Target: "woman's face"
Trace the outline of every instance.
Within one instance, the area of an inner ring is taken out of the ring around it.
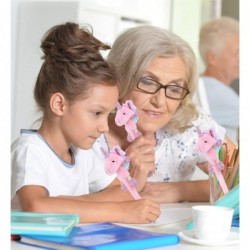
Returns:
[[[165,89],[160,89],[157,93],[153,94],[145,93],[136,88],[129,96],[128,99],[131,99],[137,108],[139,113],[139,119],[137,124],[140,131],[144,133],[156,132],[156,131],[165,126],[176,112],[182,100],[174,100],[166,97],[165,93]],[[160,83],[165,86],[173,83],[181,87],[185,87],[186,73],[186,68],[184,62],[179,57],[175,57],[169,58],[159,57],[152,62],[145,71],[141,77],[147,77]]]

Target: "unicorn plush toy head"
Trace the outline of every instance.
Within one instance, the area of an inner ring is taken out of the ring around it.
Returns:
[[[119,101],[116,105],[117,109],[116,117],[115,118],[115,122],[117,126],[122,126],[126,124],[130,119],[133,119],[136,124],[138,120],[138,113],[135,106],[134,105],[131,100],[127,100],[124,104],[120,105]]]
[[[216,135],[214,130],[213,129],[209,129],[209,130],[205,132],[201,132],[201,131],[197,126],[197,130],[199,138],[197,145],[198,152],[199,151],[205,153],[206,153],[213,148],[214,148],[218,147],[222,145],[222,143],[221,139],[218,139]]]
[[[224,168],[224,164],[219,160],[217,151],[220,145],[221,147],[222,143],[222,140],[218,139],[213,129],[209,129],[209,130],[205,132],[201,132],[201,131],[197,126],[198,137],[197,150],[205,154],[210,165],[208,170],[215,173],[218,180],[222,189],[225,194],[228,192],[228,188],[226,184],[223,176],[221,172]]]
[[[130,142],[134,140],[136,138],[142,134],[137,130],[137,126],[136,124],[138,121],[138,112],[136,108],[131,100],[127,100],[124,104],[120,105],[119,102],[117,103],[116,108],[117,106],[117,111],[115,119],[115,122],[117,126],[121,126],[125,125],[125,128],[128,134],[127,139]]]
[[[129,165],[129,159],[126,155],[126,154],[119,146],[115,146],[110,152],[110,153],[105,155],[106,160],[105,163],[105,170],[107,174],[111,175],[118,172],[120,167],[122,166],[124,167]]]
[[[129,158],[123,150],[117,145],[111,150],[109,154],[101,147],[102,152],[106,159],[105,162],[105,170],[108,175],[116,174],[121,183],[121,188],[124,190],[128,190],[135,199],[141,199],[140,195],[135,188],[137,181],[131,177],[128,170],[129,168]],[[130,143],[132,141],[141,134],[137,129],[136,124],[138,120],[138,113],[136,109],[131,100],[127,100],[124,104],[120,105],[118,101],[117,106],[117,111],[115,119],[116,126],[121,126],[125,125],[125,128],[127,132],[127,139]]]
[[[129,190],[129,191],[135,199],[141,199],[140,195],[139,194],[135,188],[137,181],[133,178],[130,175],[128,171],[129,165],[129,158],[127,157],[125,152],[117,145],[111,150],[109,154],[103,149],[102,148],[102,153],[103,153],[106,159],[105,164],[105,170],[108,175],[116,174],[121,183],[121,186],[122,190]]]

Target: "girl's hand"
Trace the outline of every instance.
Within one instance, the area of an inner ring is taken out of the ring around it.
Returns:
[[[153,134],[151,136],[147,135],[143,135],[137,138],[127,147],[126,152],[127,156],[129,156],[130,160],[130,164],[129,171],[131,176],[136,179],[138,183],[136,187],[136,188],[139,192],[144,186],[146,182],[148,176],[154,172],[155,170],[155,153],[154,148],[156,141]]]
[[[151,223],[156,221],[160,215],[161,212],[159,203],[150,200],[146,200],[142,199],[142,200],[133,201],[125,202],[120,203],[122,207],[123,208],[119,209],[123,214],[121,217],[122,219],[121,223],[143,224]]]

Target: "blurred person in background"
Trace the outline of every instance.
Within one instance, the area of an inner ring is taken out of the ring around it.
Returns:
[[[204,24],[201,28],[199,38],[199,48],[201,56],[205,66],[205,69],[201,76],[205,86],[209,107],[211,114],[216,121],[226,129],[227,136],[233,141],[237,142],[239,134],[239,95],[230,87],[233,81],[239,78],[239,22],[233,18],[227,17],[222,17],[210,21]]]

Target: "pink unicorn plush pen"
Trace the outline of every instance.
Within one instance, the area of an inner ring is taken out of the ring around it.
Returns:
[[[215,148],[222,145],[222,141],[217,139],[214,130],[212,129],[206,132],[200,132],[202,131],[198,128],[197,128],[199,139],[198,137],[197,149],[201,152],[205,153],[210,164],[210,168],[209,171],[214,171],[215,174],[217,178],[224,193],[225,195],[228,191],[228,188],[226,184],[221,171],[223,170],[224,166],[224,165],[218,158],[218,154]]]
[[[117,110],[115,120],[115,122],[117,126],[121,126],[125,125],[125,129],[127,132],[127,139],[130,143],[131,142],[136,138],[141,135],[141,131],[140,133],[137,129],[137,125],[136,124],[138,120],[138,112],[136,108],[136,107],[131,100],[127,100],[124,104],[120,105],[118,101],[117,106],[116,104]]]
[[[107,174],[111,175],[116,173],[117,177],[120,181],[122,190],[128,190],[134,198],[136,200],[141,199],[141,198],[135,187],[137,183],[135,179],[131,177],[128,171],[129,162],[129,158],[127,157],[125,152],[119,147],[121,146],[116,146],[110,151],[109,155],[102,147],[102,152],[104,155],[106,159],[105,164],[105,170]]]
[[[118,179],[120,180],[122,189],[125,190],[127,189],[136,200],[141,199],[141,198],[135,187],[137,183],[135,179],[131,177],[128,170],[129,168],[129,159],[124,151],[119,146],[115,146],[110,152],[109,155],[102,147],[102,152],[106,158],[105,165],[105,170],[107,174],[111,175],[116,173]],[[120,105],[118,101],[117,106],[117,111],[115,119],[116,126],[121,126],[125,125],[125,128],[127,132],[127,139],[130,143],[136,138],[142,134],[137,130],[138,113],[136,108],[131,100],[127,100],[124,104]]]

